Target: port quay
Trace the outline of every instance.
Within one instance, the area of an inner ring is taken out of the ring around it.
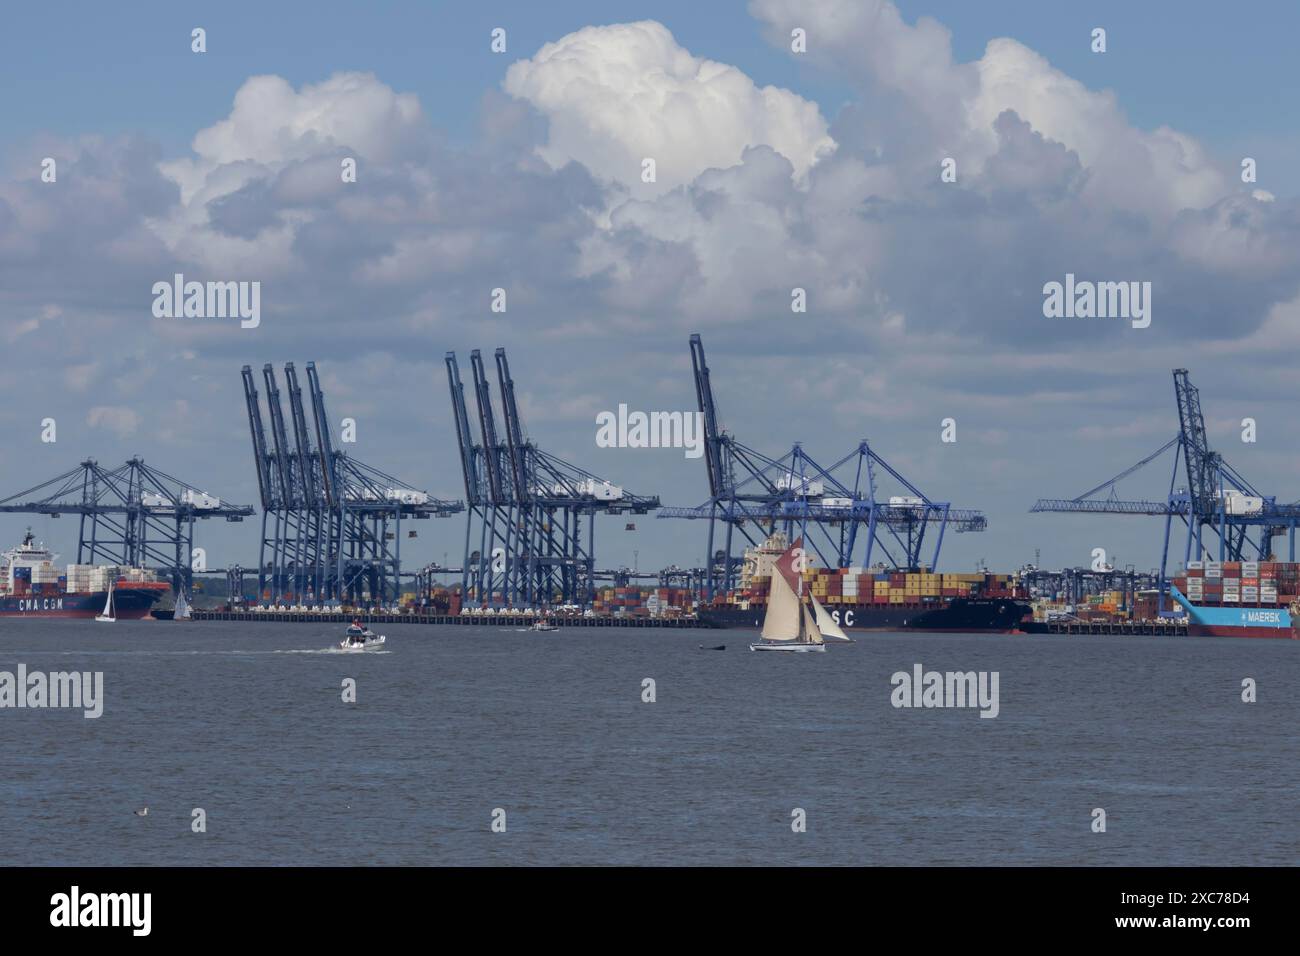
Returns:
[[[0,612],[28,617],[92,616],[109,610],[130,617],[176,618],[164,598],[183,608],[182,619],[221,622],[336,623],[359,618],[368,623],[522,627],[544,622],[575,628],[758,628],[769,604],[775,563],[788,547],[803,554],[797,588],[846,631],[927,631],[1156,636],[1295,636],[1287,608],[1300,600],[1300,564],[1295,563],[1294,539],[1300,508],[1259,492],[1208,445],[1199,392],[1186,369],[1173,370],[1179,431],[1151,456],[1074,499],[1040,498],[1030,511],[1164,517],[1164,548],[1159,569],[1143,572],[1104,565],[1050,572],[1030,563],[1012,573],[938,571],[945,532],[985,532],[983,512],[932,499],[864,439],[827,468],[797,443],[779,458],[762,455],[722,429],[702,335],[688,340],[709,499],[697,506],[673,506],[554,456],[527,439],[506,349],[470,351],[467,383],[456,352],[445,353],[445,372],[465,498],[444,500],[334,447],[320,371],[314,362],[240,370],[259,498],[256,505],[235,504],[135,458],[113,469],[88,458],[75,468],[0,501],[0,513],[81,516],[76,562],[64,566],[31,534],[0,558]],[[632,533],[645,518],[694,522],[707,546],[700,563],[660,571],[601,567],[597,560],[596,518]],[[196,569],[165,558],[195,552],[195,526],[214,519],[260,522],[259,553],[251,568]],[[465,548],[460,567],[404,566],[400,549],[431,517],[463,520]],[[1120,500],[1114,484],[1168,453],[1184,468],[1185,485],[1162,501]],[[674,422],[620,410],[620,431],[657,427],[653,443],[672,443]],[[1174,519],[1187,526],[1186,552],[1206,555],[1180,569],[1170,559]],[[1291,561],[1276,561],[1272,538],[1287,533]],[[736,478],[745,472],[757,480],[758,494]],[[213,593],[224,576],[225,600]]]

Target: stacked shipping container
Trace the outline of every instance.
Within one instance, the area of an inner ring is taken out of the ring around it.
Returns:
[[[1241,605],[1264,607],[1287,606],[1300,595],[1300,563],[1282,562],[1236,562],[1194,561],[1188,563],[1184,573],[1174,579],[1174,583],[1193,604],[1210,606]]]
[[[809,569],[802,576],[808,590],[823,605],[898,605],[917,607],[941,604],[951,598],[1023,598],[1024,594],[1012,575],[979,573],[943,574],[928,571],[902,572],[849,567],[840,569]],[[725,603],[747,602],[751,605],[765,605],[770,591],[770,577],[753,577],[747,590],[727,595]]]
[[[695,603],[695,593],[683,588],[656,588],[619,587],[603,589],[597,593],[592,606],[593,613],[599,615],[655,616],[676,616],[693,610]]]

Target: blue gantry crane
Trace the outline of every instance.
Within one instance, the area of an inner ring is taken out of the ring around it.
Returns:
[[[1175,518],[1186,528],[1182,561],[1206,559],[1225,561],[1268,559],[1273,555],[1273,537],[1288,534],[1289,560],[1295,561],[1295,532],[1300,520],[1300,504],[1278,504],[1276,497],[1262,494],[1220,454],[1209,446],[1198,388],[1191,384],[1188,369],[1172,370],[1179,421],[1178,433],[1154,452],[1112,478],[1072,499],[1039,499],[1030,510],[1035,513],[1049,512],[1164,516],[1165,522],[1160,568],[1160,586],[1163,601]],[[1118,498],[1117,484],[1172,450],[1176,448],[1167,495],[1163,500]]]
[[[871,448],[867,439],[825,468],[796,442],[785,456],[773,459],[747,446],[721,428],[701,336],[693,333],[689,339],[698,408],[702,417],[710,499],[700,506],[662,508],[657,517],[709,521],[704,594],[706,601],[718,592],[732,590],[739,559],[732,554],[737,532],[747,544],[758,545],[775,530],[783,530],[789,540],[799,535],[824,566],[846,568],[860,552],[865,567],[877,559],[901,569],[936,568],[946,529],[962,532],[985,530],[986,520],[980,511],[952,508],[950,503],[931,500]],[[878,502],[883,476],[894,480],[898,493]],[[714,551],[720,535],[723,547]]]
[[[257,593],[263,603],[321,606],[339,605],[391,607],[400,595],[402,522],[445,516],[464,510],[460,502],[437,499],[334,448],[323,392],[314,361],[306,364],[311,410],[310,425],[301,387],[292,362],[285,365],[293,439],[285,422],[281,394],[272,364],[264,365],[263,375],[270,426],[269,437],[253,370],[244,365],[242,375],[263,514]]]
[[[467,519],[462,584],[466,600],[491,606],[518,607],[556,603],[586,606],[593,601],[595,585],[595,519],[596,515],[645,514],[659,507],[658,497],[639,495],[548,453],[527,439],[518,408],[514,384],[505,350],[499,347],[494,354],[503,429],[498,433],[488,376],[480,350],[472,350],[470,358],[480,440],[475,443],[456,354],[447,351],[445,361],[466,493]]]
[[[79,515],[77,563],[103,563],[152,568],[167,575],[178,592],[182,586],[192,594],[194,554],[194,521],[218,518],[236,523],[253,514],[253,507],[228,503],[133,457],[117,468],[105,468],[92,458],[82,461],[78,467],[0,501],[0,513],[44,514],[56,518],[66,513]]]

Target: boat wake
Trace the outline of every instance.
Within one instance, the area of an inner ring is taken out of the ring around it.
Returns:
[[[277,654],[304,655],[329,654],[355,654],[362,651],[368,656],[375,656],[391,654],[391,650],[374,648],[345,648],[337,646],[318,649],[293,649],[277,650],[270,652]]]

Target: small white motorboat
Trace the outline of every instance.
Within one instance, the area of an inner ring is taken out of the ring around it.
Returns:
[[[543,620],[537,620],[529,628],[530,631],[545,632],[557,631],[560,627]]]
[[[341,649],[347,651],[363,651],[380,647],[384,645],[386,640],[385,636],[376,634],[367,627],[363,627],[358,620],[348,627],[345,639],[340,645]]]

